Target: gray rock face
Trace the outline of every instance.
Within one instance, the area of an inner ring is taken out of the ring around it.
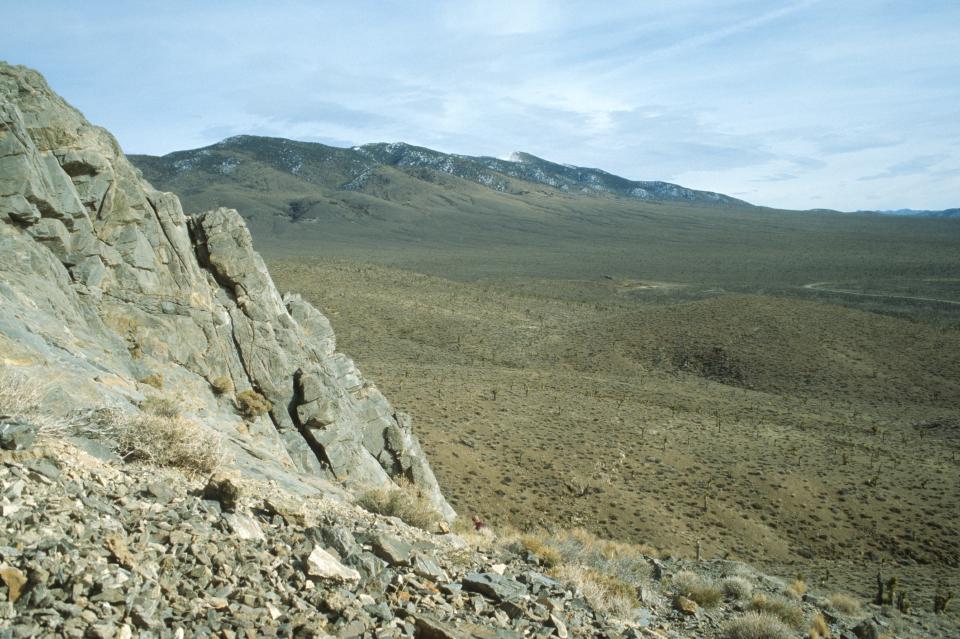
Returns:
[[[186,217],[176,196],[154,190],[129,163],[110,134],[89,124],[33,71],[0,63],[0,363],[48,382],[50,401],[58,412],[109,405],[130,411],[148,390],[136,380],[164,379],[164,392],[173,394],[182,410],[207,427],[222,432],[238,469],[248,477],[271,478],[291,488],[335,494],[382,486],[401,476],[416,483],[448,520],[456,515],[445,501],[406,416],[396,412],[371,382],[366,381],[349,358],[337,352],[329,320],[297,295],[280,296],[237,211],[222,208]],[[269,414],[244,421],[229,397],[214,392],[214,387],[257,391],[273,404]]]

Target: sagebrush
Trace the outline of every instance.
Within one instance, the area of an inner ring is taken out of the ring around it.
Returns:
[[[725,623],[722,630],[722,638],[727,639],[791,639],[796,636],[793,630],[775,616],[760,612],[749,612],[742,616],[731,620]]]
[[[433,530],[440,524],[442,518],[433,504],[423,496],[413,484],[407,481],[399,480],[395,486],[374,489],[364,492],[357,500],[357,504],[368,511],[378,514],[397,517],[408,524],[428,531]]]

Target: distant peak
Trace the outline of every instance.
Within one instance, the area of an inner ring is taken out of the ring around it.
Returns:
[[[529,153],[524,152],[520,151],[515,151],[510,153],[508,157],[508,161],[519,163],[529,163],[534,162],[539,160],[539,158]]]
[[[238,144],[249,140],[253,138],[254,136],[243,134],[225,138],[218,144],[225,145]]]

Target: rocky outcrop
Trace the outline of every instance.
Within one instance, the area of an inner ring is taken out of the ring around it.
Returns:
[[[453,518],[405,415],[395,412],[372,382],[365,380],[349,358],[336,352],[333,332],[326,318],[297,295],[281,296],[252,245],[251,237],[237,211],[222,208],[187,217],[175,195],[154,190],[124,156],[114,138],[68,105],[33,71],[0,63],[0,362],[44,379],[50,386],[48,396],[60,413],[105,404],[132,410],[150,388],[139,382],[147,380],[175,398],[181,409],[226,437],[237,467],[247,475],[274,479],[302,491],[338,492],[384,486],[400,476],[414,483],[447,519]],[[237,414],[234,394],[252,391],[270,400],[269,413],[244,419]]]

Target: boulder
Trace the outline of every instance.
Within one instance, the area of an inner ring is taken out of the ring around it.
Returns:
[[[528,593],[524,585],[510,578],[494,573],[467,573],[462,580],[463,588],[469,591],[477,592],[498,601],[516,600]]]
[[[309,576],[341,582],[358,582],[360,579],[360,575],[356,570],[347,567],[342,564],[334,557],[319,546],[315,546],[310,554],[305,560],[306,566],[306,572]]]

